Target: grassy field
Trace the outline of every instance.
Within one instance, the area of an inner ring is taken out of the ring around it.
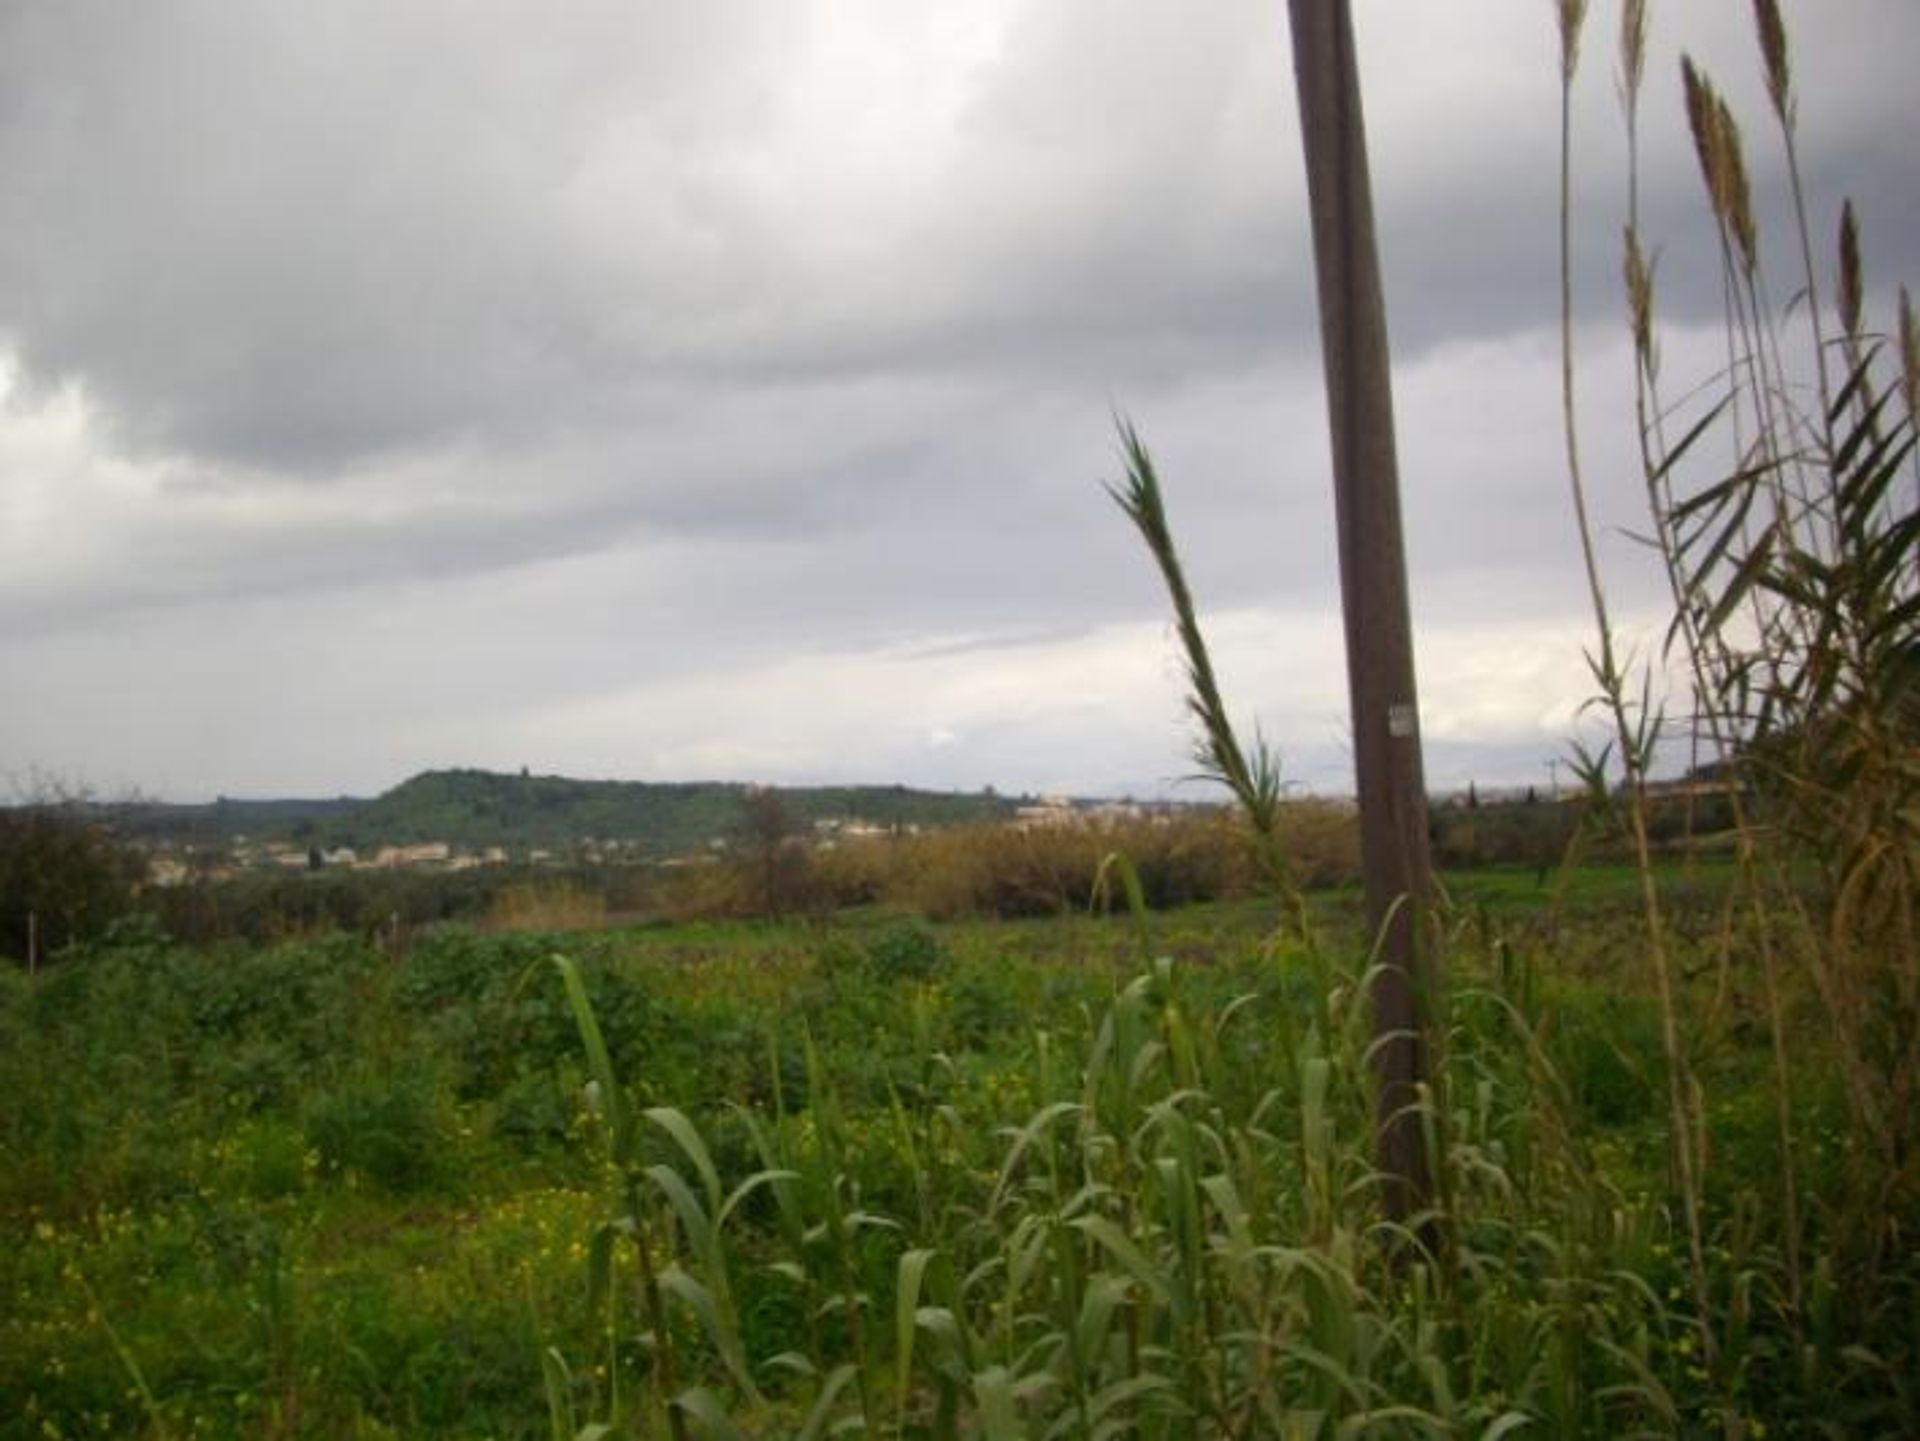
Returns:
[[[1148,915],[942,925],[881,913],[811,924],[655,927],[555,936],[434,930],[394,955],[350,936],[192,952],[135,925],[30,979],[0,975],[0,1436],[382,1436],[769,1435],[1213,1436],[1914,1434],[1918,1267],[1904,1260],[1864,1299],[1810,1221],[1808,1301],[1786,1307],[1765,1045],[1742,974],[1687,967],[1697,1073],[1709,1097],[1710,1316],[1686,1287],[1665,1171],[1660,1037],[1617,881],[1597,873],[1561,890],[1519,871],[1456,883],[1436,1139],[1444,1145],[1445,1211],[1419,1238],[1384,1236],[1375,1219],[1363,991],[1348,899],[1322,901],[1318,947],[1276,943],[1270,908],[1235,904]],[[1844,1184],[1831,1083],[1809,1024],[1796,1078],[1798,1169],[1815,1197]]]

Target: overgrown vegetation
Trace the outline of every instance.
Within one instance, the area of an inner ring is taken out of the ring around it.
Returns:
[[[1526,1417],[1543,1434],[1676,1433],[1735,1416],[1786,1431],[1825,1417],[1860,1435],[1911,1429],[1912,1337],[1881,1312],[1845,1307],[1845,1276],[1811,1267],[1809,1331],[1795,1339],[1775,1217],[1766,1037],[1752,980],[1683,967],[1690,1009],[1720,1019],[1697,1039],[1714,1145],[1705,1183],[1710,1291],[1730,1373],[1703,1367],[1680,1234],[1665,1203],[1658,1009],[1618,974],[1634,935],[1631,885],[1598,875],[1554,898],[1525,875],[1495,873],[1461,890],[1443,1092],[1457,1252],[1412,1272],[1391,1270],[1376,1242],[1363,991],[1357,920],[1332,898],[1316,917],[1326,956],[1278,941],[1272,905],[941,926],[905,918],[491,936],[442,927],[393,952],[350,937],[200,952],[131,933],[0,993],[0,1221],[12,1242],[0,1263],[0,1435],[549,1435],[594,1421],[664,1435],[671,1412],[690,1434],[815,1434],[859,1414],[880,1434],[1074,1434],[1107,1426],[1159,1435],[1473,1432]],[[1799,1159],[1815,1198],[1839,1200],[1845,1100],[1820,1048],[1815,997],[1795,995]],[[1674,923],[1686,957],[1708,953],[1725,872]],[[568,953],[607,1057],[600,1064],[550,957]],[[1890,1295],[1914,1295],[1910,1257],[1882,1272]]]

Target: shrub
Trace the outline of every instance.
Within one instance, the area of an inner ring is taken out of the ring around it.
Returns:
[[[107,830],[68,807],[35,806],[0,811],[0,953],[29,964],[96,936],[131,907],[142,866],[137,856],[118,842]]]
[[[873,936],[865,945],[865,959],[872,971],[884,979],[926,979],[947,960],[944,944],[924,921],[908,920],[890,925]]]
[[[307,1110],[306,1135],[323,1164],[335,1170],[355,1172],[389,1192],[406,1193],[430,1188],[446,1175],[448,1152],[437,1087],[430,1072],[419,1068],[361,1075],[314,1102]]]
[[[1198,810],[1171,816],[1095,821],[1029,830],[994,824],[948,827],[938,831],[857,842],[820,853],[815,868],[817,905],[887,904],[940,920],[976,916],[1012,918],[1043,917],[1084,910],[1093,902],[1106,857],[1120,852],[1132,862],[1147,906],[1156,909],[1249,895],[1259,889],[1259,865],[1244,821],[1225,810]],[[1279,812],[1280,835],[1305,883],[1317,885],[1343,882],[1357,874],[1357,837],[1351,812],[1329,803],[1308,800],[1284,803]]]
[[[544,931],[598,929],[606,925],[608,906],[607,897],[572,879],[554,882],[527,882],[508,886],[495,896],[487,912],[486,923],[490,929],[512,931]]]

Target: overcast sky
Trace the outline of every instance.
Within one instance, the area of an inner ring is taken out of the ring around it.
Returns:
[[[1232,702],[1311,791],[1350,790],[1330,485],[1291,61],[1280,0],[327,0],[0,0],[0,776],[167,796],[374,793],[427,766],[470,765],[595,777],[879,782],[1088,793],[1161,791],[1188,770],[1177,660],[1155,571],[1098,483],[1120,476],[1113,413],[1130,415],[1155,455]],[[1547,0],[1355,0],[1386,281],[1429,779],[1436,788],[1543,778],[1578,721],[1590,627],[1560,454],[1555,249],[1557,49]],[[1790,4],[1804,151],[1824,234],[1843,191],[1860,200],[1873,279],[1920,282],[1920,160],[1912,86],[1920,7],[1906,0]],[[1642,523],[1617,275],[1624,168],[1608,3],[1593,13],[1577,112],[1581,417],[1616,603],[1632,626],[1657,626],[1656,588],[1623,530]],[[1649,227],[1660,241],[1668,375],[1701,379],[1716,360],[1714,271],[1675,76],[1682,46],[1708,67],[1744,118],[1756,184],[1777,197],[1780,167],[1742,2],[1656,3],[1644,159]]]

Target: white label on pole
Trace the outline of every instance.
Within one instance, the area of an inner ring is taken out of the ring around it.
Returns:
[[[1410,702],[1398,702],[1390,705],[1388,709],[1388,728],[1390,736],[1397,738],[1410,738],[1416,733],[1417,723],[1415,707]]]

